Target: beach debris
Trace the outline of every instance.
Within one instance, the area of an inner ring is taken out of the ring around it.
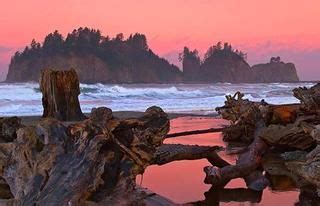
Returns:
[[[150,107],[141,118],[120,120],[113,117],[111,109],[105,108],[99,108],[92,111],[89,119],[66,126],[63,122],[50,118],[43,119],[35,126],[25,126],[18,129],[16,139],[9,143],[0,143],[0,160],[1,168],[0,175],[9,187],[14,201],[19,205],[73,205],[88,204],[87,201],[107,205],[129,204],[141,201],[151,194],[135,190],[135,179],[136,175],[143,173],[145,168],[152,163],[155,153],[169,131],[169,121],[166,114],[159,107]]]
[[[305,150],[307,149],[315,146],[316,142],[311,136],[310,134],[306,133],[303,127],[298,126],[294,124],[289,124],[285,126],[281,125],[278,125],[272,124],[262,130],[261,131],[259,135],[262,139],[270,145],[281,147],[285,147],[298,149]]]
[[[230,164],[218,156],[216,152],[224,150],[223,149],[223,148],[219,146],[205,146],[193,145],[171,144],[162,144],[158,149],[155,154],[154,164],[162,165],[173,161],[184,160],[188,160],[207,159],[211,164],[219,167],[223,167],[227,165],[229,165]]]
[[[40,89],[42,93],[43,117],[50,117],[55,118],[62,121],[77,121],[85,119],[85,117],[81,110],[80,105],[78,98],[80,93],[79,82],[77,74],[75,70],[73,69],[66,71],[56,71],[47,69],[42,71],[40,79]]]
[[[306,185],[313,185],[320,189],[320,146],[317,145],[320,139],[320,84],[317,84],[310,88],[301,87],[293,90],[294,96],[298,98],[301,102],[300,104],[274,105],[269,104],[263,100],[260,102],[253,102],[243,98],[245,95],[239,92],[232,96],[227,94],[225,105],[216,109],[220,113],[222,117],[230,121],[230,126],[225,128],[222,132],[224,136],[223,140],[231,143],[235,142],[248,143],[247,148],[240,150],[239,157],[235,165],[230,165],[220,168],[209,166],[204,169],[206,174],[205,183],[211,184],[215,187],[220,187],[232,179],[242,177],[245,179],[248,188],[255,190],[262,190],[270,183],[266,177],[260,172],[265,171],[267,176],[274,175],[284,175],[290,177],[294,181],[297,186],[302,187]],[[272,161],[266,161],[268,154],[274,150],[283,152],[277,157],[280,162],[276,164]]]
[[[169,131],[169,121],[168,116],[161,108],[154,106],[147,109],[144,115],[138,118],[118,119],[114,117],[111,109],[104,107],[93,108],[88,119],[72,123],[60,121],[54,118],[43,118],[35,125],[20,125],[16,130],[16,137],[10,142],[0,143],[0,199],[14,205],[133,205],[148,204],[177,205],[173,202],[136,185],[136,176],[144,173],[146,167],[155,164],[161,165],[174,161],[183,160],[208,159],[214,166],[223,167],[229,164],[218,156],[216,152],[223,150],[218,146],[206,146],[171,144],[162,144]],[[0,121],[12,121],[12,119],[5,118]]]
[[[263,190],[269,183],[267,179],[262,175],[260,169],[262,157],[266,151],[268,147],[264,141],[258,138],[248,147],[248,150],[240,155],[237,161],[236,165],[230,165],[220,168],[212,166],[208,166],[204,168],[206,175],[205,179],[205,183],[210,184],[214,186],[219,187],[223,186],[232,179],[242,177],[245,179],[248,188],[259,191]]]
[[[312,113],[318,113],[320,110],[320,83],[317,83],[317,84],[310,88],[303,87],[295,88],[293,91],[293,96],[294,96],[301,101],[301,103],[305,110],[305,112]]]
[[[197,130],[187,131],[175,133],[171,133],[166,136],[166,138],[170,138],[183,136],[194,135],[210,133],[215,133],[224,131],[223,130],[223,128],[208,128],[210,129]]]

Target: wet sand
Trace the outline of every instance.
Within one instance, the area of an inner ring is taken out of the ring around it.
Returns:
[[[210,186],[203,183],[205,175],[202,168],[211,164],[205,160],[197,160],[195,161],[179,161],[160,166],[151,166],[147,168],[141,181],[141,176],[138,176],[137,183],[151,190],[172,200],[177,203],[185,203],[199,201],[205,199],[204,193],[210,189]],[[246,202],[220,202],[220,205],[271,205],[292,206],[299,198],[299,191],[294,188],[290,188],[289,191],[276,191],[268,188],[263,191],[262,198],[254,203],[248,201]],[[227,124],[226,120],[209,117],[179,117],[171,120],[171,128],[170,133],[179,132],[188,130],[203,129],[214,127],[218,127]],[[220,133],[207,133],[209,134],[193,135],[184,137],[172,138],[166,140],[165,143],[197,144],[200,145],[218,145],[225,146]],[[234,179],[225,188],[246,188],[245,182],[241,179]],[[228,155],[223,151],[218,154],[223,158],[231,163],[235,163],[236,156]]]

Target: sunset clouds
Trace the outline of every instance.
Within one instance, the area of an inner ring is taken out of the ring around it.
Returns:
[[[201,0],[164,0],[160,1],[150,0],[129,0],[125,1],[109,0],[59,0],[53,1],[31,0],[27,1],[15,0],[3,0],[0,10],[0,64],[0,70],[7,69],[3,65],[9,62],[8,52],[12,53],[17,49],[22,48],[34,38],[39,41],[43,39],[46,34],[57,29],[63,34],[81,26],[86,26],[100,29],[104,35],[110,34],[112,36],[121,32],[127,36],[131,33],[139,32],[147,35],[150,47],[157,53],[164,55],[181,50],[184,45],[204,51],[209,45],[218,41],[228,41],[243,50],[248,51],[249,61],[253,62],[265,55],[272,55],[278,53],[284,55],[286,60],[294,62],[298,59],[299,65],[298,69],[303,79],[314,77],[320,80],[320,72],[315,64],[320,65],[320,56],[318,52],[320,48],[320,1],[316,0],[303,1],[299,0],[272,0],[266,1],[246,0],[242,1],[234,0],[219,1]],[[305,60],[300,58],[299,53],[309,56]],[[1,47],[10,49],[10,51],[2,51]],[[310,57],[313,62],[310,66]]]

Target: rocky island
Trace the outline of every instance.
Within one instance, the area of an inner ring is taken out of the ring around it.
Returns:
[[[131,35],[128,39],[124,39],[123,34],[119,34],[114,38],[106,37],[102,36],[99,30],[84,28],[80,28],[68,34],[65,40],[58,31],[56,31],[46,36],[42,45],[34,40],[31,43],[31,45],[26,47],[23,52],[16,52],[11,61],[6,81],[9,82],[17,82],[38,81],[42,69],[67,70],[73,67],[78,72],[80,82],[87,83],[176,83],[181,82],[182,77],[182,73],[179,68],[171,64],[166,60],[158,56],[148,47],[145,35],[137,34]]]
[[[218,82],[241,83],[258,83],[281,82],[298,82],[299,80],[295,66],[293,63],[285,63],[280,60],[280,57],[272,57],[269,63],[250,66],[247,62],[245,53],[236,49],[233,49],[230,44],[226,43],[222,46],[222,42],[218,42],[217,44],[210,47],[205,54],[203,59],[201,59],[197,50],[190,50],[189,48],[185,47],[179,57],[182,62],[183,66],[184,81],[188,83],[211,83]]]
[[[241,83],[288,82],[295,82],[299,81],[295,66],[291,63],[284,63],[280,61],[280,57],[272,58],[270,63],[251,66],[246,62],[246,53],[232,48],[231,44],[218,42],[216,45],[210,47],[201,60],[197,50],[191,50],[185,47],[179,58],[182,62],[183,66],[182,71],[176,66],[155,54],[148,46],[146,36],[138,33],[131,35],[125,40],[123,34],[119,34],[114,38],[102,36],[99,30],[84,28],[80,28],[68,34],[65,40],[58,30],[46,36],[42,44],[32,40],[31,44],[25,48],[22,52],[17,51],[11,60],[7,77],[5,82],[17,82],[38,81],[42,69],[65,70],[73,68],[78,72],[80,82],[85,83],[109,83],[113,84],[122,83],[214,83],[218,82]]]

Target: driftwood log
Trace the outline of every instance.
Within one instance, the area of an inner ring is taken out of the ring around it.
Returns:
[[[175,133],[174,133],[169,134],[165,137],[170,138],[183,136],[196,135],[200,134],[213,133],[222,132],[223,130],[223,128],[208,128],[210,129],[197,130],[187,131]]]
[[[2,141],[0,145],[0,194],[1,204],[8,205],[104,205],[139,205],[143,204],[174,205],[171,201],[139,187],[135,182],[136,176],[143,173],[146,167],[153,164],[163,164],[174,161],[183,160],[190,160],[206,158],[215,166],[222,167],[229,165],[216,154],[222,147],[197,146],[173,144],[162,144],[169,130],[169,119],[160,107],[152,107],[146,110],[145,114],[140,118],[118,119],[114,117],[110,109],[102,107],[93,109],[88,119],[75,123],[67,123],[51,118],[44,118],[36,126],[26,126],[21,124],[19,118],[6,118],[0,119],[0,137]]]
[[[230,120],[231,124],[223,130],[223,140],[229,142],[244,142],[250,145],[244,151],[243,149],[235,165],[230,165],[220,168],[209,166],[204,169],[206,174],[205,183],[211,184],[217,187],[225,184],[230,180],[234,178],[243,177],[246,182],[248,187],[255,190],[261,190],[265,188],[269,182],[262,174],[262,161],[263,157],[271,147],[306,150],[315,147],[317,139],[320,137],[320,132],[314,129],[308,132],[313,125],[310,126],[310,123],[319,123],[319,118],[315,111],[318,107],[315,105],[320,103],[315,96],[320,96],[318,93],[318,85],[310,89],[302,88],[294,90],[295,96],[301,99],[302,104],[280,105],[271,105],[262,100],[261,102],[252,102],[246,99],[243,99],[244,95],[238,91],[234,96],[228,95],[224,106],[216,108],[223,118]]]
[[[40,89],[43,95],[42,99],[43,109],[43,117],[50,117],[55,118],[59,120],[66,121],[76,121],[83,120],[85,117],[82,112],[80,106],[78,98],[79,94],[80,94],[79,81],[75,70],[71,70],[67,71],[63,71],[43,70],[41,74],[40,83]]]
[[[314,86],[310,88],[302,87],[297,88],[293,90],[293,94],[296,98],[300,100],[305,110],[305,112],[309,112],[318,113],[320,110],[320,85],[319,83]]]
[[[263,154],[267,151],[268,145],[259,136],[260,131],[265,127],[266,121],[270,119],[269,109],[269,105],[264,102],[258,103],[243,99],[244,95],[238,92],[233,96],[227,96],[227,101],[225,102],[225,106],[217,108],[217,110],[222,116],[222,117],[231,121],[232,132],[227,128],[225,129],[229,132],[223,132],[224,138],[225,141],[230,140],[235,141],[235,140],[247,142],[253,141],[249,147],[240,155],[236,165],[229,165],[222,168],[218,168],[213,166],[209,166],[204,168],[206,174],[205,183],[210,184],[216,187],[220,187],[223,186],[233,178],[243,177],[247,185],[250,189],[258,190],[259,191],[264,189],[269,183],[267,179],[262,175],[261,166],[261,161]],[[238,130],[237,134],[233,133]]]
[[[224,140],[228,142],[239,142],[250,143],[246,149],[242,149],[238,159],[235,165],[230,165],[220,168],[209,166],[204,169],[206,174],[205,183],[211,184],[216,187],[225,185],[228,181],[234,178],[243,177],[246,182],[248,187],[255,190],[262,190],[269,183],[266,177],[262,175],[261,170],[264,169],[270,177],[270,173],[278,173],[292,178],[297,186],[301,187],[312,184],[320,189],[320,146],[316,146],[320,139],[320,83],[310,88],[298,88],[293,90],[294,96],[300,100],[302,104],[276,105],[271,105],[262,100],[261,102],[252,102],[243,98],[244,95],[238,92],[233,96],[228,95],[224,106],[216,109],[225,119],[230,120],[231,125],[223,130]],[[274,148],[283,152],[297,150],[297,152],[291,152],[282,154],[285,158],[282,163],[276,166],[265,166],[263,160],[266,153]]]
[[[12,201],[17,205],[89,205],[100,204],[104,205],[127,204],[142,201],[145,197],[145,193],[135,192],[135,176],[143,172],[146,167],[151,163],[157,148],[161,145],[163,140],[169,129],[169,121],[166,114],[159,108],[153,107],[147,110],[144,116],[138,119],[120,120],[114,118],[110,109],[104,108],[99,108],[92,111],[91,116],[88,120],[67,126],[55,119],[42,119],[37,126],[22,126],[16,131],[17,137],[12,141],[0,144],[0,160],[1,168],[0,175],[9,187],[13,198]]]
[[[205,183],[210,184],[217,187],[223,186],[232,179],[242,177],[244,178],[248,188],[253,189],[259,191],[264,189],[269,184],[268,180],[261,175],[261,171],[257,169],[261,166],[262,155],[266,152],[267,145],[264,141],[259,138],[257,138],[249,147],[247,152],[241,154],[238,160],[236,165],[230,165],[220,168],[212,166],[205,167],[204,170],[206,174]]]
[[[222,150],[222,148],[218,146],[204,146],[192,145],[172,144],[162,144],[158,149],[155,154],[155,158],[153,162],[153,164],[163,165],[173,161],[184,160],[189,160],[206,159],[213,165],[219,167],[223,167],[229,165],[226,161],[219,157],[216,152],[220,150]]]

